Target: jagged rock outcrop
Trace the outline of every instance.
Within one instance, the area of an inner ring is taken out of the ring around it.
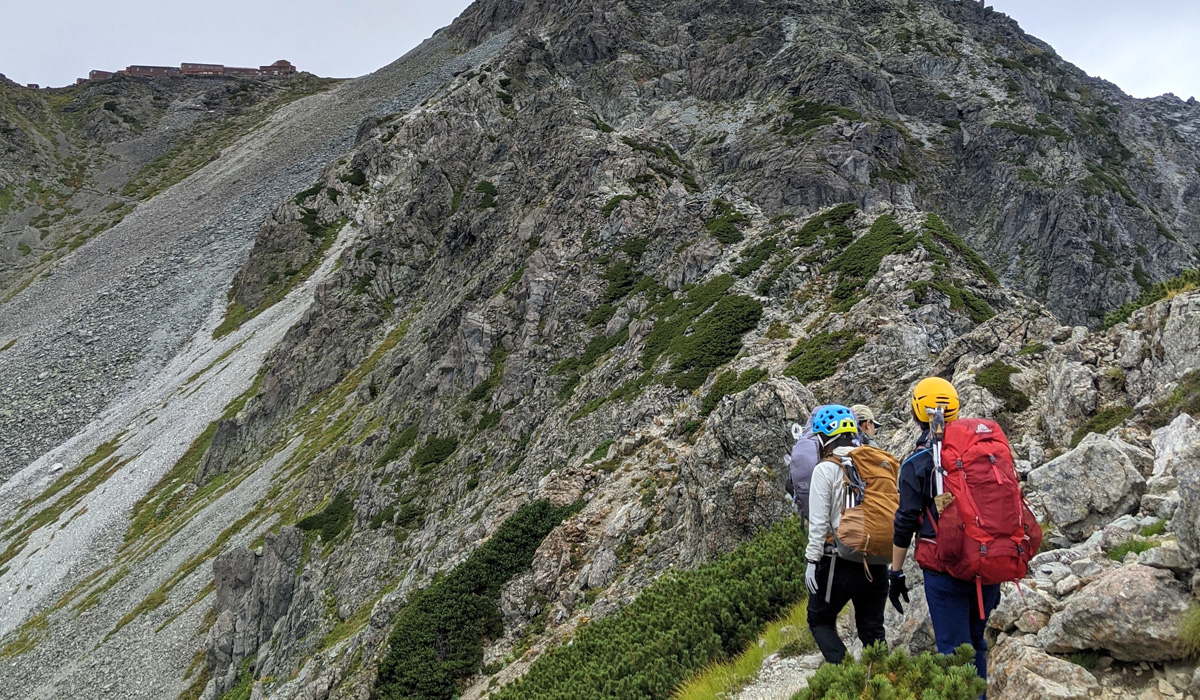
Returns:
[[[1146,482],[1118,441],[1093,433],[1083,439],[1080,446],[1029,473],[1028,482],[1031,497],[1047,512],[1055,526],[1065,534],[1077,540],[1083,540],[1118,516],[1133,512],[1138,508]]]
[[[234,549],[217,557],[213,564],[216,620],[206,636],[207,664],[213,671],[213,680],[202,697],[216,698],[234,686],[237,680],[238,668],[244,658],[256,657],[262,644],[271,638],[276,623],[286,615],[291,605],[296,588],[296,572],[300,564],[303,533],[294,527],[283,527],[278,535],[267,534],[261,551]],[[264,666],[265,659],[256,659],[256,668]]]
[[[1184,612],[1188,609],[1189,599],[1183,587],[1170,572],[1133,563],[1103,575],[1071,596],[1063,609],[1051,618],[1049,625],[1038,633],[1038,641],[1048,652],[1059,653],[1088,649],[1104,649],[1117,659],[1128,661],[1168,661],[1181,658],[1186,654],[1180,643],[1180,625]]]
[[[992,680],[988,689],[988,696],[997,700],[1013,700],[1035,698],[1047,700],[1087,700],[1099,686],[1094,676],[1081,666],[1048,654],[1035,646],[1019,641],[1002,645],[989,659],[989,675]]]

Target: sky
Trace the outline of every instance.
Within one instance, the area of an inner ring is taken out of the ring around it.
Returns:
[[[176,65],[184,61],[255,67],[288,58],[301,69],[327,77],[354,77],[371,72],[395,60],[458,15],[470,0],[213,0],[190,4],[195,10],[179,11],[182,4],[131,0],[42,0],[38,2],[0,1],[0,14],[6,29],[0,45],[0,72],[16,82],[56,86],[68,85],[92,69],[116,70],[131,64]],[[1059,55],[1091,74],[1110,80],[1137,98],[1172,92],[1182,98],[1200,95],[1200,0],[987,0],[988,4],[1016,19],[1025,31],[1051,44]]]

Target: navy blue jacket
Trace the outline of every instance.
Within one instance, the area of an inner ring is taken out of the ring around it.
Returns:
[[[918,441],[916,449],[901,465],[898,484],[900,503],[894,519],[894,545],[903,548],[909,548],[915,533],[918,537],[934,539],[935,535],[933,524],[927,521],[931,515],[936,519],[936,510],[933,506],[934,500],[933,457],[926,445],[928,441],[928,431],[924,431]]]

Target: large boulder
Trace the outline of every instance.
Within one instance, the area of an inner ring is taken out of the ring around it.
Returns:
[[[1028,637],[1010,637],[993,648],[989,661],[989,682],[988,697],[994,700],[1027,700],[1031,698],[1046,700],[1088,700],[1091,691],[1100,688],[1096,678],[1084,668],[1068,661],[1051,656],[1030,643]]]
[[[1095,385],[1096,377],[1095,370],[1089,366],[1069,358],[1064,351],[1056,348],[1050,353],[1046,375],[1047,385],[1043,415],[1048,433],[1053,441],[1061,447],[1066,447],[1075,428],[1096,411],[1099,393]]]
[[[1180,552],[1187,561],[1194,566],[1200,566],[1200,445],[1196,445],[1191,452],[1192,460],[1189,468],[1179,470],[1177,477],[1179,486],[1178,490],[1179,504],[1171,521],[1171,528],[1177,535]]]
[[[1146,483],[1130,456],[1131,450],[1120,441],[1094,433],[1088,435],[1075,449],[1030,472],[1028,483],[1031,498],[1039,502],[1062,533],[1076,541],[1083,540],[1116,518],[1136,511]]]
[[[1038,641],[1046,651],[1059,654],[1088,649],[1104,649],[1118,660],[1159,662],[1184,658],[1185,652],[1180,641],[1181,618],[1189,606],[1189,598],[1183,586],[1166,570],[1132,564],[1103,575],[1070,597],[1061,611],[1055,614],[1046,628],[1038,633]]]

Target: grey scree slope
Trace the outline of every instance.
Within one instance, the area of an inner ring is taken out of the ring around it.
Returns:
[[[0,337],[18,339],[15,345],[0,355],[0,482],[76,433],[119,395],[136,389],[159,369],[197,329],[216,304],[224,304],[224,292],[252,246],[259,226],[276,204],[312,184],[326,164],[349,150],[362,120],[411,109],[460,70],[493,55],[509,38],[503,33],[462,55],[453,55],[446,40],[436,35],[384,69],[284,107],[260,128],[225,150],[218,160],[138,208],[121,223],[63,260],[49,277],[42,278],[0,308]]]

